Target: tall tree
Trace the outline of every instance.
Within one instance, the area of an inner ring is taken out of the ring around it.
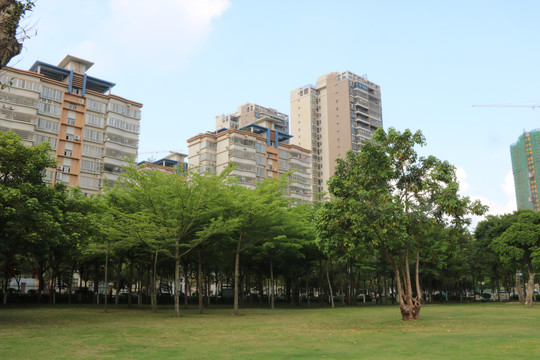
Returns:
[[[40,199],[50,191],[45,184],[43,178],[46,168],[55,166],[55,162],[49,155],[50,148],[46,142],[33,147],[24,145],[18,136],[12,132],[0,132],[0,270],[3,275],[5,289],[12,275],[10,269],[16,261],[17,257],[27,255],[29,247],[40,247],[41,244],[35,242],[36,237],[34,231],[30,230],[36,225],[36,218],[40,216],[42,208]],[[4,302],[8,299],[4,296]]]
[[[288,200],[283,197],[283,191],[286,181],[284,177],[277,178],[268,178],[263,181],[254,189],[248,189],[238,185],[229,188],[233,195],[228,205],[228,217],[236,220],[235,226],[231,230],[232,235],[235,239],[234,244],[235,261],[234,274],[234,314],[239,315],[239,302],[240,260],[241,254],[247,249],[262,242],[266,238],[266,231],[278,223],[279,215],[288,204]]]
[[[319,233],[323,235],[331,222],[334,227],[339,227],[347,236],[341,238],[345,248],[350,244],[361,242],[381,251],[392,267],[396,281],[397,293],[403,320],[418,320],[422,299],[422,290],[419,276],[420,252],[425,243],[429,223],[436,223],[443,227],[451,227],[456,231],[462,230],[469,223],[465,216],[470,213],[481,214],[485,210],[482,205],[458,194],[459,188],[453,165],[432,156],[421,158],[415,150],[415,146],[425,144],[425,140],[420,131],[413,133],[408,129],[402,133],[392,128],[386,132],[381,128],[375,132],[372,143],[366,143],[358,154],[349,151],[345,160],[339,159],[334,175],[329,181],[329,189],[334,198],[329,204],[322,207],[318,223]]]
[[[175,260],[175,316],[180,316],[179,301],[180,262],[183,257],[198,245],[204,238],[195,234],[221,215],[222,188],[227,184],[227,171],[217,175],[205,175],[192,172],[185,174],[167,174],[157,171],[138,170],[133,164],[125,168],[125,173],[121,180],[114,190],[116,196],[125,198],[128,203],[135,204],[136,209],[128,213],[118,212],[111,224],[115,224],[119,230],[127,231],[137,236],[153,251],[156,256],[160,253]]]
[[[540,213],[529,210],[521,210],[513,214],[514,221],[512,225],[507,229],[498,237],[493,240],[492,247],[499,255],[502,261],[507,263],[514,261],[527,269],[528,273],[527,292],[525,302],[525,306],[533,306],[534,286],[534,282],[536,273],[540,267]]]

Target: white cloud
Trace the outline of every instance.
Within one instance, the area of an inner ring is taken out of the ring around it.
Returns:
[[[111,66],[117,69],[128,63],[144,70],[151,68],[155,71],[162,68],[166,73],[185,67],[194,56],[200,52],[212,29],[212,21],[223,14],[231,5],[230,0],[175,0],[167,1],[159,0],[150,2],[146,0],[110,0],[108,8],[103,8],[101,16],[93,17],[92,21],[93,31],[87,32],[85,40],[76,46],[73,55],[90,59],[103,67]]]
[[[460,185],[460,191],[464,193],[468,191],[470,187],[470,184],[466,181],[467,175],[465,169],[461,167],[456,167],[456,174],[457,180]]]
[[[471,194],[464,194],[470,197],[471,200],[479,200],[483,205],[487,205],[489,209],[486,215],[498,215],[510,213],[516,210],[516,206],[514,182],[512,171],[509,171],[504,178],[500,186],[503,196],[497,196],[498,200],[481,195]],[[457,179],[460,184],[460,191],[462,194],[468,192],[470,189],[470,185],[466,180],[468,176],[464,168],[456,167],[456,173]],[[477,223],[485,218],[484,216],[472,216],[472,228],[476,227]]]

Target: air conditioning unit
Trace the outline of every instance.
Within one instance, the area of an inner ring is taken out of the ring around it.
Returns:
[[[84,99],[78,99],[78,100],[80,104],[84,104]]]
[[[63,166],[59,166],[61,165],[57,166],[57,170],[62,171],[63,171]]]
[[[80,141],[81,140],[79,135],[75,135],[74,138],[76,141]]]
[[[9,107],[10,110],[14,110],[14,107],[12,106]]]

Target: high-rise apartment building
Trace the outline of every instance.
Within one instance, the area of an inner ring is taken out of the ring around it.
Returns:
[[[56,66],[38,61],[27,71],[8,67],[4,68],[0,77],[0,82],[8,85],[0,91],[0,131],[12,130],[18,134],[26,144],[33,145],[48,141],[57,160],[57,168],[46,170],[46,181],[50,183],[62,182],[70,186],[79,186],[85,194],[97,193],[108,182],[115,182],[129,158],[135,158],[137,153],[142,104],[111,94],[110,90],[116,84],[90,76],[86,72],[94,63],[68,55]]]
[[[359,151],[363,143],[371,140],[376,129],[382,126],[382,115],[380,87],[363,77],[347,71],[340,73],[329,73],[318,78],[316,85],[309,85],[293,90],[290,96],[291,106],[290,123],[291,143],[312,150],[312,191],[315,196],[328,191],[326,183],[334,173],[337,158],[344,158],[348,150]]]
[[[216,117],[216,130],[224,129],[237,129],[252,124],[261,125],[284,134],[289,134],[289,116],[271,108],[267,108],[256,104],[246,103],[246,104],[239,106],[237,112],[229,115],[221,115]]]
[[[298,146],[288,144],[291,137],[286,131],[289,117],[274,110],[253,104],[245,104],[234,114],[218,116],[216,120],[216,131],[200,134],[188,139],[188,162],[191,169],[197,168],[202,172],[221,172],[230,164],[235,165],[236,169],[231,172],[231,176],[236,177],[241,184],[249,188],[255,188],[258,182],[268,177],[277,177],[287,172],[295,170],[289,177],[290,182],[287,191],[288,196],[296,202],[301,203],[311,201],[311,151]]]
[[[514,177],[515,189],[517,204],[517,209],[530,209],[536,211],[540,211],[540,205],[537,188],[535,168],[540,168],[540,128],[529,132],[524,132],[518,139],[518,141],[510,146],[513,173]]]

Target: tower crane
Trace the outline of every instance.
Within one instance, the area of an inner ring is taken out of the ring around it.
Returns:
[[[536,108],[540,108],[540,105],[517,105],[499,104],[481,105],[477,105],[472,105],[472,107],[505,107],[524,108],[532,108],[533,110]]]

